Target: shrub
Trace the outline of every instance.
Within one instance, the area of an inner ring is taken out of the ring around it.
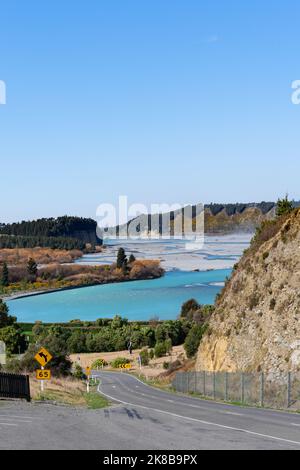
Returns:
[[[26,348],[26,341],[24,336],[20,328],[16,325],[11,325],[0,329],[0,341],[3,341],[6,345],[6,350],[8,354],[12,354],[20,352],[24,352]]]
[[[269,256],[269,252],[264,252],[263,255],[263,260],[266,260]]]
[[[166,343],[164,342],[160,342],[156,344],[154,350],[155,357],[158,358],[165,356],[167,352]]]
[[[250,295],[249,300],[249,306],[250,310],[252,310],[258,305],[260,300],[258,296],[256,296],[258,295],[254,293]]]
[[[169,337],[165,342],[166,352],[169,353],[171,352],[172,348],[172,341]]]
[[[198,310],[200,307],[199,303],[194,299],[191,299],[187,301],[182,305],[181,310],[180,316],[183,318],[188,317],[188,314],[191,312]]]
[[[152,348],[149,352],[149,357],[151,361],[154,357],[155,356],[154,351]]]
[[[92,369],[96,369],[104,367],[108,365],[108,363],[102,358],[100,358],[96,360],[92,363]]]
[[[168,370],[170,366],[170,363],[166,361],[164,361],[163,364],[163,368],[166,370]]]
[[[9,360],[4,367],[5,371],[7,372],[16,374],[21,372],[21,365],[19,360],[14,358]]]
[[[179,361],[178,359],[173,362],[169,363],[168,371],[171,372],[172,372],[179,369],[180,368],[182,364],[181,365],[180,359]]]
[[[130,362],[129,358],[119,357],[115,359],[109,364],[114,368],[118,368],[123,365],[129,364]]]
[[[197,352],[203,335],[204,329],[202,326],[198,325],[194,325],[188,334],[184,343],[184,348],[186,352],[188,358],[190,358],[194,357]]]
[[[72,375],[77,379],[79,380],[83,380],[87,377],[86,376],[83,371],[82,367],[77,363],[76,363],[74,367]]]
[[[149,364],[149,354],[147,349],[143,349],[140,353],[141,365],[146,366]]]

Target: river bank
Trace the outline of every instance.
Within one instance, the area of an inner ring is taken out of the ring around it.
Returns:
[[[17,275],[19,276],[17,282],[11,282],[8,286],[1,289],[0,298],[8,300],[28,296],[39,295],[47,293],[100,285],[113,283],[142,280],[149,280],[161,277],[164,273],[159,261],[155,260],[136,260],[126,265],[125,269],[118,268],[116,264],[96,266],[84,266],[72,264],[62,264],[48,265],[36,269],[36,274],[30,276],[32,280],[28,279],[28,275],[22,266],[14,269],[18,269]],[[12,277],[13,269],[9,267],[10,277]]]

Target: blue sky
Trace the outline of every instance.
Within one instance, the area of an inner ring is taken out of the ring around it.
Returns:
[[[7,83],[7,104],[0,107],[1,214],[0,221],[8,221],[67,214],[95,217],[96,207],[103,202],[115,202],[119,194],[129,196],[129,202],[154,203],[227,202],[273,200],[287,192],[295,199],[300,199],[299,182],[300,167],[299,148],[300,107],[291,103],[291,82],[300,78],[299,46],[300,42],[299,16],[300,5],[297,0],[278,1],[202,0],[120,0],[58,1],[44,2],[29,0],[25,2],[11,0],[0,5],[0,79]]]

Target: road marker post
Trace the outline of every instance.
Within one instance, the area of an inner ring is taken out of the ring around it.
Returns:
[[[86,367],[87,384],[87,393],[91,392],[90,391],[90,383],[91,367],[89,366]]]

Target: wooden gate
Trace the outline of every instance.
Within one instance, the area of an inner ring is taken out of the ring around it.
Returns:
[[[4,373],[0,373],[0,397],[9,398],[14,398],[25,399],[30,402],[30,391],[29,376],[27,375]]]

